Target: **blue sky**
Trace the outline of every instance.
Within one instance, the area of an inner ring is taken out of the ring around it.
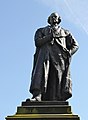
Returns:
[[[16,113],[17,106],[20,106],[22,101],[24,101],[28,98],[32,96],[31,95],[28,90],[29,90],[31,74],[33,62],[33,55],[35,51],[34,40],[34,34],[36,30],[40,27],[46,26],[47,24],[47,19],[50,14],[55,11],[59,13],[62,19],[62,21],[61,26],[71,31],[71,32],[75,37],[77,40],[79,44],[79,49],[78,51],[73,57],[71,65],[71,72],[73,87],[73,96],[69,101],[70,105],[72,106],[72,110],[74,114],[78,114],[81,118],[83,120],[87,120],[88,118],[87,107],[88,109],[88,93],[87,95],[88,87],[88,82],[87,78],[88,70],[88,56],[87,54],[88,48],[88,2],[87,0],[81,1],[83,0],[63,0],[65,1],[59,0],[27,0],[0,0],[0,82],[1,80],[0,89],[0,120],[4,120],[7,115],[12,115]]]

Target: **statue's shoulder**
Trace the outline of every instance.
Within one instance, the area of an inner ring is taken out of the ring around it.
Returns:
[[[49,25],[48,26],[42,27],[37,29],[36,34],[40,34],[44,35],[48,34],[48,33],[50,30],[51,29]]]
[[[61,28],[61,32],[65,34],[66,36],[70,34],[69,30],[65,29],[62,27]]]
[[[44,26],[46,27],[41,27],[36,30],[36,33],[44,33],[44,30],[45,32],[48,28],[49,30],[49,26]]]
[[[40,32],[44,29],[42,28],[39,28],[35,31],[37,32],[35,33]]]

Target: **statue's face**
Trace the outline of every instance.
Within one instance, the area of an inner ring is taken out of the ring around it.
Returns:
[[[55,25],[58,24],[58,20],[59,16],[57,13],[52,13],[50,17],[50,21],[51,25]]]

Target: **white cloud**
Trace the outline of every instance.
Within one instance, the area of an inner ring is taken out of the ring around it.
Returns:
[[[38,0],[36,1],[41,2],[46,5],[52,8],[56,11],[60,11],[59,12],[61,16],[69,21],[74,23],[81,27],[88,35],[88,2],[87,0],[81,1],[83,0]]]
[[[84,31],[88,34],[88,10],[87,12],[88,8],[88,1],[87,0],[83,1],[77,0],[71,0],[73,1],[69,0],[65,0],[66,5],[67,5],[70,10],[69,11],[74,15],[75,19],[74,23],[77,24],[82,27]],[[71,21],[71,18],[70,19]]]

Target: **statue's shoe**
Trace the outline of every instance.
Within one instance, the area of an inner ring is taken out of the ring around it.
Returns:
[[[30,101],[32,102],[39,101],[40,103],[41,99],[41,94],[40,94],[34,98],[31,98]]]

